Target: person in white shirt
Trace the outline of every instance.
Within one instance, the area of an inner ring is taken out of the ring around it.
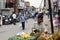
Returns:
[[[14,11],[12,16],[13,18],[13,24],[16,25],[16,15]]]
[[[34,27],[36,28],[34,29],[44,32],[48,32],[47,28],[43,22],[43,15],[41,14],[39,14],[37,18],[37,23],[35,23]]]
[[[19,17],[21,17],[21,12],[19,12]]]
[[[59,32],[58,31],[59,20],[58,19],[58,15],[55,15],[55,19],[53,20],[54,32],[55,33]]]

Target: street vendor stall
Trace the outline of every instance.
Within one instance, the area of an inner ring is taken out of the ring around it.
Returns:
[[[9,38],[8,40],[60,40],[60,28],[58,32],[56,33],[58,34],[52,34],[41,32],[40,32],[37,30],[32,31],[30,34],[23,33],[19,33],[16,35]]]
[[[53,40],[54,36],[55,35],[49,34],[47,34],[43,32],[38,32],[36,29],[34,33],[34,31],[29,34],[23,34],[25,33],[21,34],[18,34],[9,38],[8,40]]]
[[[30,34],[27,34],[23,32],[22,33],[18,33],[18,34],[14,36],[9,38],[8,40],[34,40],[35,38],[35,36],[31,36]]]
[[[23,37],[18,37],[14,36],[14,37],[7,39],[10,40],[34,40],[35,37],[32,36],[32,37],[25,39],[21,38]]]

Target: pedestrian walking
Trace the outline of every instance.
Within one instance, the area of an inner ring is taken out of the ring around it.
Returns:
[[[13,24],[16,25],[16,15],[14,11],[12,16],[13,18]]]
[[[53,20],[54,32],[55,33],[57,33],[58,29],[59,22],[58,17],[58,15],[55,15],[55,19]]]
[[[50,17],[49,10],[48,8],[45,12],[45,13],[48,17],[49,18]]]
[[[19,12],[19,17],[21,17],[21,12]]]
[[[25,28],[25,26],[26,16],[24,15],[24,11],[21,16],[21,20],[20,18],[22,26],[22,30],[26,29]]]

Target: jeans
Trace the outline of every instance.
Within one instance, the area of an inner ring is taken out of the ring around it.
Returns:
[[[25,22],[22,22],[22,28],[24,31],[25,27]]]
[[[13,24],[16,25],[16,19],[13,19]]]

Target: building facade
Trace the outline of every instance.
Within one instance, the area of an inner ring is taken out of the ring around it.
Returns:
[[[6,8],[13,8],[14,6],[17,2],[17,0],[6,0]]]
[[[6,8],[5,7],[6,0],[0,0],[0,9]]]
[[[18,7],[19,9],[23,9],[25,7],[25,3],[24,0],[18,0],[18,5],[19,3]]]
[[[17,0],[0,0],[0,13],[5,14],[5,13],[8,14],[12,13],[14,10],[14,6],[16,2],[15,1]]]
[[[25,1],[23,0],[18,0],[18,12],[23,12],[23,11],[25,7]]]
[[[16,4],[17,0],[0,0],[0,6],[1,4],[0,9],[1,7],[4,8],[9,8],[13,7],[14,4]]]

